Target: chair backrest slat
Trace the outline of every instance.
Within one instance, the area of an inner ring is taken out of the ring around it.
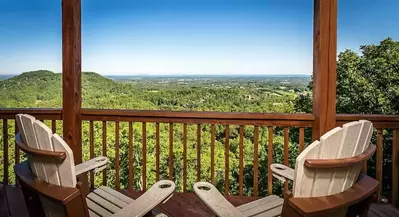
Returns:
[[[299,197],[302,195],[311,195],[313,189],[309,187],[309,185],[313,185],[313,181],[316,173],[315,170],[309,170],[308,168],[304,167],[305,160],[307,159],[311,159],[318,158],[319,154],[320,144],[321,143],[317,140],[311,144],[297,157],[296,162],[294,177],[293,189],[293,193],[294,197]]]
[[[334,128],[322,136],[319,141],[315,141],[298,156],[296,163],[296,168],[294,177],[293,196],[296,197],[314,197],[331,195],[342,192],[351,187],[358,178],[363,162],[350,166],[338,168],[328,168],[320,169],[308,168],[304,166],[305,159],[335,159],[346,158],[356,156],[362,153],[368,148],[373,130],[371,122],[362,120],[348,123],[340,127]]]
[[[68,187],[75,187],[76,185],[76,177],[73,153],[71,149],[66,143],[59,135],[55,134],[53,134],[52,139],[53,146],[55,151],[62,151],[66,153],[66,157],[64,161],[58,167],[59,170],[61,174],[60,175],[61,186]]]
[[[54,149],[51,140],[52,134],[51,130],[46,127],[43,123],[39,121],[35,121],[33,124],[38,144],[40,144],[40,150],[54,151]],[[46,172],[44,181],[48,182],[48,183],[57,185],[61,185],[60,179],[60,175],[58,169],[58,165],[54,162],[43,162],[44,167]]]
[[[17,122],[20,122],[20,131],[22,138],[26,144],[28,146],[32,148],[41,150],[41,148],[37,140],[33,125],[33,124],[36,120],[34,117],[26,114],[18,114],[17,117]],[[37,177],[42,180],[47,180],[46,177],[47,176],[44,164],[40,161],[35,159],[35,157],[31,156],[28,155],[28,160],[31,166],[32,170]]]
[[[362,128],[359,136],[358,145],[354,152],[352,156],[356,156],[366,151],[370,144],[371,139],[373,132],[373,126],[371,122],[367,121],[361,120],[362,124]],[[352,166],[351,170],[348,174],[344,184],[341,190],[342,191],[344,191],[351,187],[356,181],[358,176],[359,176],[361,169],[363,165],[360,164]]]

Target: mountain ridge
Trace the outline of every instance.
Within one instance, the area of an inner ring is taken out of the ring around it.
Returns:
[[[27,107],[25,108],[44,107],[50,108],[57,107],[61,107],[62,103],[62,74],[53,72],[48,70],[38,70],[21,73],[21,74],[4,80],[0,80],[0,87],[2,91],[0,91],[0,107]],[[119,83],[108,78],[102,76],[94,72],[82,72],[82,106],[94,106],[100,108],[106,108],[109,103],[115,99],[115,103],[123,104],[126,100],[120,98],[123,96],[133,96],[135,91],[130,84]],[[153,106],[138,99],[136,99],[138,103],[148,106]],[[131,105],[131,103],[126,103],[126,106]]]

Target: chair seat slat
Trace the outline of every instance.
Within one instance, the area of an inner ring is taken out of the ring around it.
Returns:
[[[91,210],[89,208],[89,216],[92,217],[100,217],[100,216]]]
[[[91,193],[87,195],[87,198],[91,199],[94,202],[106,209],[113,213],[119,212],[118,211],[122,208],[120,208],[114,204],[103,198],[94,193]]]
[[[111,216],[112,214],[112,213],[100,206],[91,200],[87,198],[86,199],[86,200],[88,208],[100,216],[105,217]]]
[[[284,200],[283,199],[278,197],[278,196],[273,195],[260,199],[256,200],[252,202],[242,205],[236,208],[240,211],[246,216],[265,216],[269,217],[282,215],[281,214],[282,208]]]
[[[112,195],[106,192],[101,189],[95,189],[94,192],[96,194],[104,199],[105,199],[121,208],[129,204]]]
[[[127,203],[131,203],[135,200],[131,198],[111,188],[106,186],[102,186],[98,188],[114,196]]]

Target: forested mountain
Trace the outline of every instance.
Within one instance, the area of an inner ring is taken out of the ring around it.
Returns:
[[[0,94],[0,107],[19,108],[17,107],[28,108],[60,108],[62,105],[62,74],[44,70],[39,71],[26,72],[19,75],[0,82],[1,91]],[[83,106],[95,108],[118,108],[123,106],[133,108],[151,108],[151,105],[134,96],[134,91],[129,89],[128,85],[116,82],[92,72],[84,72],[82,75],[83,97]],[[134,98],[129,100],[125,98],[127,95]]]

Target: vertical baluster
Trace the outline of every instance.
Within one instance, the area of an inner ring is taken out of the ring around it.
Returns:
[[[392,151],[392,177],[392,204],[395,206],[399,205],[398,204],[399,178],[399,173],[398,169],[399,165],[399,139],[399,131],[398,129],[394,129],[393,132]]]
[[[133,155],[133,123],[131,122],[129,122],[129,155],[129,167],[128,165],[129,173],[128,188],[131,189],[133,189]]]
[[[187,125],[185,122],[183,125],[183,192],[186,192],[187,178]]]
[[[116,121],[115,124],[115,175],[116,173],[115,180],[115,186],[116,190],[120,190],[120,164],[119,160],[120,156],[119,151],[119,121]]]
[[[226,125],[225,132],[225,195],[228,195],[229,193],[229,125]]]
[[[8,158],[8,138],[8,121],[7,119],[3,119],[3,144],[4,162],[3,184],[6,185],[8,184],[8,163],[9,165]]]
[[[15,146],[14,152],[15,150],[15,164],[19,164],[20,162],[20,152],[15,139],[15,144],[14,148]],[[15,121],[14,123],[15,127],[14,129],[15,135],[19,132],[19,128],[18,130],[17,125]]]
[[[383,152],[383,130],[381,129],[377,129],[377,145],[376,164],[376,178],[378,182],[379,180],[379,186],[377,190],[377,200],[380,201],[381,201],[382,197],[381,192],[382,194],[382,184],[383,186],[382,177],[382,170]]]
[[[214,159],[215,143],[215,126],[213,123],[211,126],[211,183],[214,184]]]
[[[274,132],[273,131],[273,127],[268,127],[269,139],[268,144],[268,168],[268,194],[271,195],[272,193],[272,183],[273,181],[272,172],[270,168],[270,166],[273,162],[273,136]]]
[[[20,160],[20,156],[19,149],[17,145],[15,138],[14,141],[14,166],[18,164],[19,164]],[[13,135],[19,134],[18,133],[17,123],[15,119],[14,121],[14,133]],[[15,182],[17,186],[19,183],[17,178],[15,176]]]
[[[255,126],[254,129],[254,195],[255,197],[258,196],[258,154],[259,136],[259,130],[258,126]]]
[[[90,139],[90,159],[93,159],[94,157],[94,126],[93,121],[90,121],[89,129]],[[94,171],[90,172],[90,187],[93,188],[94,188],[94,172],[92,172]]]
[[[197,124],[197,182],[201,181],[200,180],[201,170],[201,160],[200,156],[201,152],[201,128],[200,124]]]
[[[244,166],[243,151],[243,146],[244,130],[244,126],[242,125],[240,125],[239,131],[240,135],[239,142],[239,195],[242,196],[243,194],[243,170]]]
[[[143,185],[143,189],[142,190],[146,191],[146,163],[147,143],[146,128],[146,124],[144,121],[142,124],[142,151],[143,155],[142,162],[142,175],[143,179],[142,181]]]
[[[169,180],[173,180],[173,142],[174,136],[173,123],[170,123],[169,126]]]
[[[160,179],[160,173],[159,169],[160,159],[160,124],[158,123],[156,123],[156,153],[155,152],[156,156],[156,181],[159,181]]]
[[[299,152],[301,153],[304,149],[304,128],[302,127],[300,128],[299,129]]]
[[[289,157],[289,130],[286,126],[284,129],[284,165],[289,166],[289,159],[288,161]],[[287,180],[284,184],[284,190],[287,191],[288,189],[288,182]]]
[[[102,136],[102,152],[103,156],[107,157],[107,125],[106,121],[103,121],[102,124],[102,131],[103,129]],[[106,186],[107,184],[107,171],[106,167],[103,171],[103,185]]]
[[[56,133],[57,129],[56,128],[56,120],[52,120],[51,122],[52,130],[53,133]]]

